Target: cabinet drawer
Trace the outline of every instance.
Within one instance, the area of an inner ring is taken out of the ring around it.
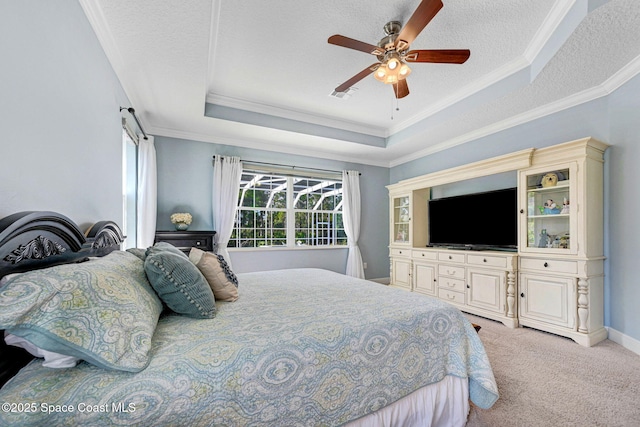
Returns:
[[[399,257],[397,256],[404,257],[409,257],[411,254],[411,250],[409,249],[402,249],[392,248],[390,251],[391,256],[394,257]]]
[[[438,272],[439,276],[447,276],[464,280],[465,276],[465,271],[464,267],[453,266],[449,265],[442,265],[442,264],[438,266]]]
[[[490,256],[478,255],[471,255],[471,254],[467,256],[467,263],[480,266],[486,266],[495,267],[506,268],[507,264],[507,259],[503,257]]]
[[[460,292],[464,292],[465,288],[465,281],[461,279],[456,279],[445,277],[439,277],[438,285],[439,289]]]
[[[439,289],[438,293],[438,297],[443,300],[454,303],[461,304],[465,304],[465,294],[461,292],[457,292],[444,289]]]
[[[193,246],[204,251],[213,251],[214,244],[213,243],[215,231],[197,231],[169,232],[157,231],[155,235],[155,243],[160,242],[166,242],[171,244],[187,254],[188,254]]]
[[[439,252],[438,255],[438,260],[447,262],[464,263],[465,261],[465,255],[463,254],[455,253]]]
[[[437,252],[429,251],[413,250],[412,253],[412,258],[416,259],[417,260],[436,260],[437,258]]]
[[[577,274],[578,270],[578,266],[576,261],[569,261],[548,259],[528,258],[520,258],[520,268],[523,270],[531,270],[573,274]]]

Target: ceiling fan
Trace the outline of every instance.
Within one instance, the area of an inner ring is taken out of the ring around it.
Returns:
[[[386,34],[377,45],[373,45],[340,35],[334,35],[328,38],[328,43],[364,52],[377,56],[379,62],[373,64],[335,88],[335,92],[345,92],[356,83],[372,73],[376,79],[386,84],[392,84],[396,98],[403,98],[409,94],[406,78],[412,71],[406,63],[440,63],[463,64],[469,57],[471,52],[467,49],[451,50],[409,50],[410,45],[443,6],[442,0],[423,0],[402,29],[399,21],[390,21],[383,27]]]

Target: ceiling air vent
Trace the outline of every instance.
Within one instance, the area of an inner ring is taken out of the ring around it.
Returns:
[[[347,99],[351,97],[357,90],[357,88],[353,87],[348,88],[345,92],[337,92],[334,90],[329,96],[338,98],[343,99]]]

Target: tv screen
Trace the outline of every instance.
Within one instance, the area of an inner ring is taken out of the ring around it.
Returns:
[[[435,199],[429,201],[429,246],[457,247],[476,250],[489,249],[498,249],[517,250],[517,188],[510,188],[501,190]]]

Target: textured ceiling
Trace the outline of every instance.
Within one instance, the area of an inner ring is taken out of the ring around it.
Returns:
[[[376,61],[375,56],[326,43],[328,37],[336,33],[375,45],[384,34],[382,27],[391,19],[405,23],[419,4],[420,0],[374,1],[212,0],[191,0],[185,3],[166,0],[79,0],[148,133],[160,135],[390,166],[496,131],[532,117],[540,116],[609,93],[640,70],[640,3],[636,0],[443,0],[444,7],[412,43],[412,49],[471,49],[470,59],[464,64],[410,64],[413,71],[408,80],[410,95],[396,102],[392,89],[369,76],[360,81],[350,97],[342,99],[329,96],[335,87]]]

